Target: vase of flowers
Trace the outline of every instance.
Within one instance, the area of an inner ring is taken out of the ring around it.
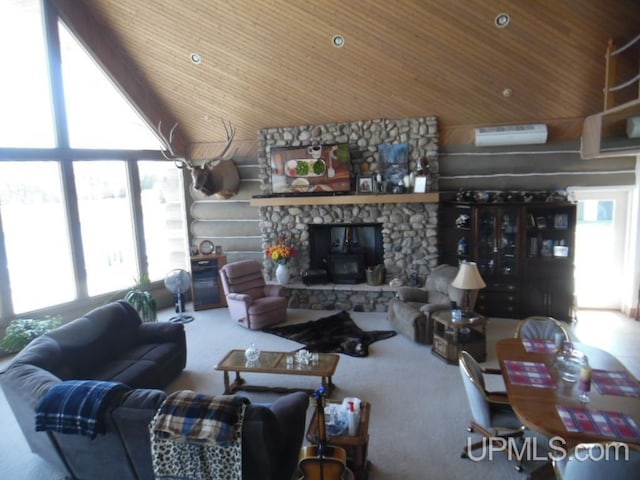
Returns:
[[[267,257],[274,261],[277,265],[275,273],[277,282],[283,285],[287,284],[290,278],[290,272],[287,264],[289,260],[297,254],[297,250],[292,246],[290,237],[284,237],[286,238],[278,239],[274,245],[268,248],[267,253]]]
[[[278,264],[275,271],[276,279],[280,285],[284,285],[288,284],[290,277],[290,272],[289,267],[285,264]]]

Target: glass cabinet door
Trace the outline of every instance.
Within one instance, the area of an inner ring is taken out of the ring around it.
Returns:
[[[498,257],[499,273],[503,275],[516,275],[518,266],[517,252],[518,238],[518,227],[519,215],[517,210],[504,210],[501,217],[499,226]]]
[[[492,275],[496,273],[497,261],[497,255],[496,231],[499,217],[497,209],[488,209],[484,208],[479,211],[478,218],[478,226],[477,249],[478,249],[477,262],[479,270],[483,275]]]
[[[517,209],[497,208],[483,208],[478,214],[478,266],[481,274],[492,275],[517,275],[518,261],[517,255],[519,214]]]

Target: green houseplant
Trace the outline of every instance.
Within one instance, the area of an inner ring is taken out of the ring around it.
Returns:
[[[157,309],[156,302],[150,290],[150,282],[147,276],[144,275],[137,281],[135,286],[124,295],[124,300],[131,304],[138,312],[143,322],[155,322],[157,319]]]
[[[0,342],[0,348],[9,353],[16,353],[21,350],[34,339],[51,330],[58,327],[62,324],[62,316],[47,316],[43,319],[16,319],[10,322],[6,330],[6,335]]]

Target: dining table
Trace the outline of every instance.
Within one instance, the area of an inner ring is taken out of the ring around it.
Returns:
[[[526,427],[548,437],[561,437],[567,449],[580,443],[613,440],[640,445],[640,383],[615,356],[601,349],[581,343],[574,343],[573,347],[587,356],[593,374],[588,403],[580,400],[579,381],[569,382],[561,379],[560,371],[553,365],[557,349],[552,341],[530,341],[519,338],[500,339],[496,344],[496,352],[504,379],[509,401],[516,415]],[[513,372],[515,367],[530,365],[533,370],[542,370],[542,378],[539,371],[533,375],[543,379],[534,384],[529,384]],[[629,428],[613,431],[588,424],[604,419],[627,422],[622,426]],[[567,414],[576,414],[579,418],[569,418]],[[580,424],[580,418],[584,420],[585,424]],[[607,382],[612,376],[615,380]]]

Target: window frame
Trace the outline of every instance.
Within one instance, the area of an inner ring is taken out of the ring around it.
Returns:
[[[43,24],[47,57],[56,144],[54,148],[0,148],[0,161],[51,161],[60,163],[62,186],[70,239],[70,248],[73,261],[73,270],[76,286],[76,300],[30,312],[20,312],[20,317],[28,316],[66,314],[71,318],[114,298],[114,292],[90,297],[88,293],[86,272],[73,165],[75,160],[90,161],[124,161],[126,165],[128,190],[134,233],[134,248],[138,278],[148,275],[141,193],[140,176],[137,161],[167,161],[160,150],[119,150],[97,149],[71,149],[69,143],[62,73],[60,66],[61,59],[58,22],[62,20],[49,0],[39,0],[42,6]],[[4,326],[16,316],[12,302],[8,266],[8,259],[2,227],[2,218],[0,213],[0,327]],[[155,293],[164,290],[162,281],[154,281],[151,286]],[[180,184],[184,193],[184,172],[178,170],[181,180]],[[185,218],[185,240],[188,241],[188,232]],[[168,296],[159,302],[159,306],[167,303]],[[131,285],[122,287],[124,291]]]

